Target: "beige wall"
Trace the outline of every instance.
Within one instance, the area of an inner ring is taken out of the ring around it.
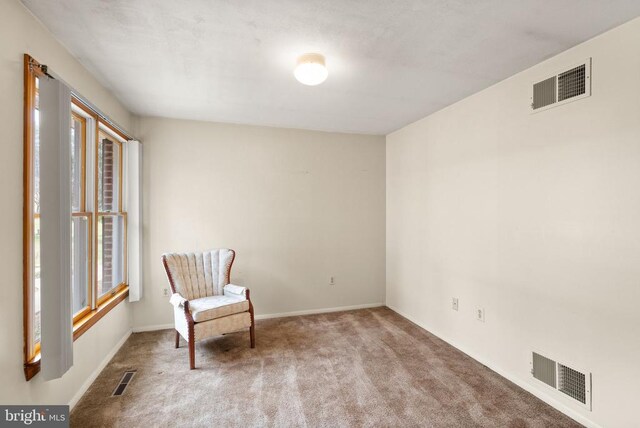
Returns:
[[[379,303],[384,302],[385,260],[385,137],[342,134],[153,118],[143,118],[137,131],[144,148],[144,299],[133,305],[134,328],[172,323],[172,312],[167,299],[160,294],[167,282],[160,258],[164,252],[201,250],[216,247],[229,247],[238,251],[231,278],[234,283],[250,287],[257,315]],[[335,277],[335,285],[329,285],[330,275]]]
[[[556,405],[602,426],[623,428],[638,425],[640,362],[640,282],[640,54],[640,20],[635,20],[387,136],[387,305],[533,391],[557,400]],[[589,57],[593,57],[592,97],[530,115],[530,83]],[[533,349],[593,373],[593,412],[586,411],[558,393],[552,393],[531,379],[529,361]],[[486,323],[473,319],[478,306],[486,310]],[[451,297],[459,297],[459,313],[451,310]]]
[[[251,288],[258,315],[382,303],[385,299],[385,225],[386,229],[386,304],[583,421],[610,427],[634,426],[640,366],[639,314],[640,198],[635,190],[640,179],[640,92],[639,19],[605,34],[386,137],[386,216],[385,211],[385,146],[383,137],[325,133],[152,118],[141,119],[136,133],[144,141],[144,248],[145,294],[141,303],[121,304],[74,344],[74,368],[60,380],[45,382],[39,376],[26,383],[22,370],[22,143],[22,54],[27,52],[53,70],[123,126],[131,130],[133,118],[16,0],[0,1],[0,125],[2,152],[0,159],[0,258],[4,264],[1,288],[6,304],[0,315],[1,403],[68,403],[133,325],[142,328],[172,323],[168,299],[160,295],[167,283],[160,262],[161,253],[228,246],[239,252],[231,279]],[[593,57],[593,97],[533,115],[528,110],[530,82],[589,56]],[[593,373],[593,412],[587,412],[559,394],[551,394],[531,379],[528,360],[533,349]],[[473,319],[477,306],[486,309],[486,323]],[[451,297],[460,298],[460,311],[451,311]]]
[[[0,403],[25,403],[58,404],[68,403],[121,338],[130,330],[130,313],[127,303],[122,304],[74,343],[74,367],[62,378],[56,381],[44,382],[39,375],[26,383],[23,372],[22,275],[23,131],[23,54],[28,53],[55,72],[123,126],[130,128],[132,124],[132,116],[35,20],[17,0],[1,0],[0,5],[0,113],[0,202],[0,258],[3,264],[0,286],[4,302],[0,317],[0,341],[2,348],[0,355],[0,370],[2,377],[0,384]]]

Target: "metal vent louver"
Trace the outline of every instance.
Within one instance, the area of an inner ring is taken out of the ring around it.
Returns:
[[[586,394],[587,390],[586,385],[586,375],[580,372],[561,364],[558,364],[558,389],[562,392],[586,405]]]
[[[586,90],[586,65],[583,64],[579,66],[558,75],[558,101],[562,101],[585,94]]]
[[[130,371],[125,371],[118,385],[112,394],[112,396],[119,396],[123,394],[128,386],[129,386],[135,374],[136,374],[136,370],[128,370]]]
[[[565,394],[591,410],[591,373],[581,371],[546,357],[533,351],[531,363],[532,367],[531,372],[534,378],[542,382],[552,388]]]
[[[556,362],[550,359],[533,352],[533,368],[532,372],[534,377],[539,380],[556,389]]]
[[[540,82],[534,84],[533,89],[533,109],[537,109],[549,105],[556,103],[556,76],[552,77],[547,79]]]
[[[589,58],[583,62],[544,79],[533,83],[532,87],[531,106],[533,112],[539,111],[589,96],[591,93],[590,76],[591,68],[591,59]]]

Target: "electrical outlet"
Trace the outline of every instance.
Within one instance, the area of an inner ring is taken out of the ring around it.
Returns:
[[[162,291],[162,296],[165,297],[169,297],[171,293],[170,292],[169,288],[163,288]]]
[[[481,322],[485,322],[485,312],[484,308],[477,308],[476,311],[476,319]]]
[[[459,303],[458,298],[454,298],[456,297],[452,298],[452,309],[456,311],[458,311],[459,307]]]
[[[335,278],[332,276],[331,275],[329,285],[335,285]]]

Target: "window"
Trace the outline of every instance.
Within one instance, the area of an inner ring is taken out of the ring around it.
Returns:
[[[91,268],[90,263],[92,250],[91,231],[92,214],[87,210],[86,197],[86,171],[87,123],[92,119],[84,117],[76,112],[72,112],[70,139],[71,149],[71,182],[72,190],[71,194],[72,210],[72,237],[71,241],[72,247],[72,310],[75,321],[88,313],[91,309]]]
[[[70,289],[75,340],[112,308],[128,296],[126,254],[127,215],[123,202],[123,159],[128,137],[112,127],[77,98],[72,96],[70,131],[71,167],[71,244],[72,248]],[[24,175],[24,309],[25,373],[28,380],[39,371],[40,333],[40,142],[39,82],[44,76],[39,64],[29,56],[25,54]]]
[[[97,281],[98,297],[99,302],[117,292],[126,282],[126,214],[122,208],[122,200],[123,142],[117,141],[114,135],[110,135],[100,129],[98,141],[96,177],[98,210],[97,247]]]
[[[26,351],[29,357],[33,358],[40,350],[40,334],[41,330],[40,315],[40,226],[39,155],[39,97],[38,93],[39,77],[34,74],[29,80],[29,84],[25,86],[29,98],[28,125],[25,129],[25,134],[30,136],[30,144],[25,147],[25,177],[28,170],[30,174],[28,184],[25,188],[25,193],[30,199],[24,203],[25,215],[25,234],[28,233],[30,237],[29,242],[25,242],[25,249],[29,254],[28,260],[29,272],[25,277],[27,295],[31,296],[24,309],[26,322],[29,326],[27,341]]]

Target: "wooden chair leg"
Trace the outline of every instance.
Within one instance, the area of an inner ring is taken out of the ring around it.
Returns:
[[[179,332],[176,329],[175,334],[175,348],[179,348],[180,336]]]
[[[189,351],[190,368],[191,370],[195,369],[195,340],[194,321],[191,314],[188,300],[184,304],[184,309],[185,317],[187,321],[188,329],[188,334],[187,336]]]
[[[191,336],[188,341],[189,351],[190,368],[191,370],[195,369],[195,342],[193,336]]]
[[[250,290],[246,289],[246,297],[248,301],[249,299],[249,310],[251,322],[250,331],[250,346],[251,348],[255,348],[255,327],[254,310],[253,305],[250,299]]]

